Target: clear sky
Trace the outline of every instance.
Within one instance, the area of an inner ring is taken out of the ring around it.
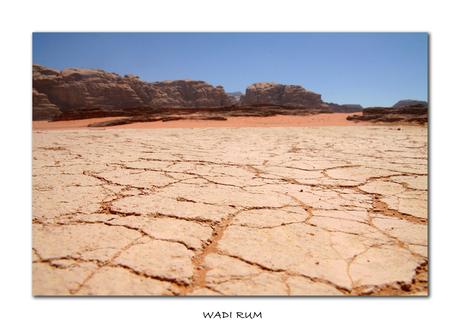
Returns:
[[[60,70],[64,68],[83,68],[100,69],[122,75],[133,74],[148,82],[183,79],[202,80],[214,86],[222,85],[227,92],[245,91],[248,86],[257,82],[272,82],[290,85],[299,85],[308,90],[321,94],[323,101],[341,104],[360,104],[364,107],[379,106],[393,106],[398,100],[407,99],[428,101],[428,33],[294,33],[33,33],[33,63]]]

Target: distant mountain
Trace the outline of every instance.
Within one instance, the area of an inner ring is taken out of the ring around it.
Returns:
[[[243,95],[243,93],[238,91],[239,92],[227,92],[227,95],[232,96],[238,98],[242,95]]]
[[[343,110],[342,112],[350,113],[355,112],[359,112],[363,111],[363,107],[361,105],[357,104],[343,104],[345,105],[341,105],[341,107]]]
[[[357,104],[343,104],[342,106],[354,107],[358,108],[362,110],[363,108],[361,105]]]
[[[243,93],[238,91],[239,92],[231,92],[227,93],[227,94],[232,102],[234,104],[238,103],[242,101],[242,95],[244,99],[244,95]]]
[[[412,100],[406,99],[407,100],[402,100],[398,101],[394,106],[393,104],[393,108],[399,108],[411,105],[420,104],[427,106],[428,106],[428,103],[425,101],[416,100]]]

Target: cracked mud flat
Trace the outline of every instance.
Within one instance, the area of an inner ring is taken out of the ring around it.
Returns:
[[[125,129],[48,131],[33,132],[33,222],[32,227],[33,295],[358,295],[428,295],[427,128],[418,126],[343,126],[336,127],[156,129],[146,130]]]

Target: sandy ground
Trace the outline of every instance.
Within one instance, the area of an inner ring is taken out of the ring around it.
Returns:
[[[345,119],[352,114],[346,113],[335,113],[333,114],[322,114],[307,116],[287,116],[281,115],[270,117],[231,117],[224,121],[200,120],[186,120],[162,122],[136,123],[110,127],[104,127],[103,129],[125,129],[129,128],[134,129],[169,128],[191,128],[214,127],[296,127],[319,126],[337,126],[360,125],[367,125],[368,123],[362,122],[356,123]],[[37,121],[33,122],[33,131],[44,130],[88,129],[100,129],[102,128],[88,128],[87,125],[92,123],[116,119],[115,116],[110,118],[101,118],[80,120],[52,122],[42,121]]]
[[[180,129],[109,129],[45,130],[33,132],[32,227],[33,295],[217,295],[426,295],[428,290],[428,151],[427,128],[422,126],[356,126],[353,122],[351,126],[260,127]],[[310,124],[325,124],[326,119],[344,118],[346,113],[309,117]],[[281,124],[276,118],[250,119],[258,124]],[[169,127],[188,122],[169,122],[148,124]],[[227,122],[189,122],[196,124],[228,124],[242,119],[234,119]],[[67,129],[83,125],[79,122],[65,122]],[[294,117],[288,124],[300,124],[302,118]]]

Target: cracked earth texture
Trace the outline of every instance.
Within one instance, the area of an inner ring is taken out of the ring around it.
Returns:
[[[33,133],[33,220],[32,227],[33,295],[415,295],[428,295],[427,175],[428,155],[427,128],[418,126],[344,126],[340,127],[154,129],[42,131]]]

